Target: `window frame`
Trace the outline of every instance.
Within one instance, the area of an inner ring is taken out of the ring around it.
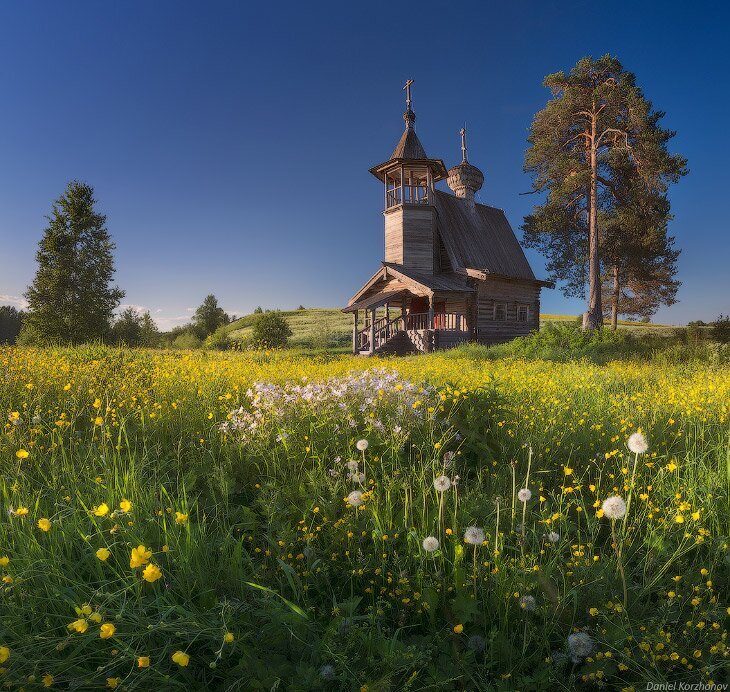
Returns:
[[[528,323],[530,319],[530,306],[527,304],[518,303],[516,306],[516,311],[515,318],[517,322],[524,323]],[[525,320],[520,319],[520,311],[524,309],[525,313]]]
[[[495,321],[506,322],[508,313],[507,310],[507,302],[495,302],[493,308],[493,320]],[[497,313],[500,306],[504,312],[504,316],[500,318]]]

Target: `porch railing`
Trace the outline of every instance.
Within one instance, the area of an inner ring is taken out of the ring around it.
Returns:
[[[358,332],[357,337],[357,347],[359,351],[372,351],[376,350],[383,345],[397,332],[403,330],[403,320],[400,315],[391,319],[388,315],[375,320],[373,324],[366,323],[365,327]]]
[[[465,316],[457,313],[433,313],[433,325],[430,324],[429,313],[413,313],[406,316],[406,324],[408,330],[419,330],[430,329],[446,331],[466,331],[467,328]]]

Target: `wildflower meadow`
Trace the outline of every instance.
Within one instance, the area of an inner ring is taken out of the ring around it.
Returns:
[[[700,362],[613,361],[606,364],[481,357],[478,348],[382,360],[276,352],[171,352],[89,346],[60,349],[0,347],[0,509],[0,684],[9,689],[230,690],[503,690],[580,689],[643,690],[648,682],[680,681],[713,685],[728,682],[730,529],[730,374],[726,366]]]

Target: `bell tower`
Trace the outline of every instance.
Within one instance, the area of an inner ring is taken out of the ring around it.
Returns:
[[[415,131],[416,116],[412,108],[411,88],[414,80],[409,79],[403,88],[406,92],[405,129],[389,160],[369,170],[384,184],[385,253],[384,261],[432,274],[437,266],[436,227],[434,200],[434,183],[448,176],[443,160],[429,159]]]

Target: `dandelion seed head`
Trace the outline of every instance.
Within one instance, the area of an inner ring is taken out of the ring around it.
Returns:
[[[602,506],[604,514],[607,518],[612,520],[621,519],[626,515],[626,505],[623,499],[619,496],[611,496],[603,501]]]
[[[448,490],[451,486],[451,481],[446,475],[441,475],[434,480],[434,485],[435,489],[439,492],[444,492]]]
[[[356,448],[360,451],[363,452],[368,449],[369,444],[368,440],[364,439],[359,439],[356,444]]]
[[[523,488],[519,490],[517,495],[519,500],[524,503],[528,502],[532,496],[532,491],[528,488]]]
[[[649,446],[645,436],[640,432],[634,432],[628,439],[628,447],[631,452],[637,454],[642,454],[646,452]]]
[[[481,545],[485,539],[485,535],[484,530],[480,528],[475,526],[470,526],[465,530],[464,537],[464,541],[469,544],[474,545]]]
[[[347,500],[350,505],[357,507],[363,503],[363,496],[362,492],[355,490],[348,494]]]
[[[550,531],[546,536],[547,540],[551,543],[557,543],[560,539],[560,534],[554,531]]]
[[[586,632],[579,632],[569,635],[567,641],[568,648],[572,659],[574,663],[578,663],[582,659],[587,657],[592,653],[594,646],[592,638]]]
[[[520,597],[520,606],[523,610],[530,611],[534,611],[536,607],[536,599],[531,595],[527,594]]]
[[[424,539],[422,545],[425,551],[429,552],[433,552],[438,549],[440,544],[437,538],[433,536],[429,536]]]

